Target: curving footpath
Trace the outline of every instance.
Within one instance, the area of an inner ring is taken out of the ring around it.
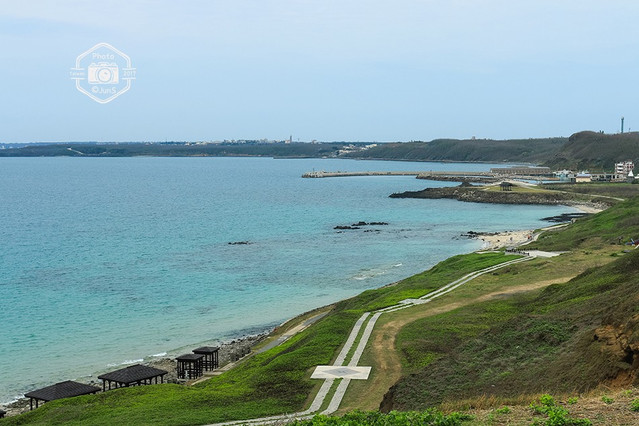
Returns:
[[[470,273],[448,284],[417,299],[405,299],[395,305],[375,311],[364,313],[355,324],[345,344],[332,365],[334,367],[356,367],[372,333],[376,322],[382,314],[394,312],[414,306],[427,303],[452,291],[478,277],[504,267],[534,259],[538,256],[545,257],[551,253],[539,252],[532,252],[531,255],[502,263]],[[308,419],[317,414],[322,414],[326,415],[334,413],[338,408],[352,379],[347,375],[342,378],[326,378],[323,384],[308,409],[297,413],[288,414],[249,420],[242,420],[215,424],[220,425],[255,425],[279,423],[286,423],[287,421]],[[325,405],[325,401],[336,379],[341,380],[330,401],[324,410],[319,410]],[[364,325],[364,330],[359,340],[355,350],[347,365],[344,364]],[[347,368],[342,368],[340,370],[353,373]]]

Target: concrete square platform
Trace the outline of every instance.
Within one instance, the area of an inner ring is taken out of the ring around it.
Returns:
[[[311,377],[313,379],[337,379],[342,378],[360,380],[367,380],[371,371],[371,367],[361,366],[317,366]]]

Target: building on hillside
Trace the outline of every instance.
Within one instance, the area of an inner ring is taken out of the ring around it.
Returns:
[[[583,171],[578,173],[575,177],[575,181],[576,183],[580,183],[591,182],[592,178],[591,174],[587,171]]]
[[[632,183],[634,182],[636,178],[632,170],[630,170],[627,176],[627,179],[626,179],[628,183]]]
[[[624,180],[628,177],[629,173],[633,171],[634,167],[634,163],[629,160],[623,162],[615,163],[615,172],[614,172],[616,180]]]

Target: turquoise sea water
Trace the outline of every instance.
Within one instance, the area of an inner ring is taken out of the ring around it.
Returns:
[[[418,180],[413,177],[369,177],[302,179],[301,173],[313,170],[489,170],[491,164],[417,163],[317,159],[289,160],[259,158],[1,158],[0,169],[0,403],[42,386],[106,371],[123,364],[164,354],[175,355],[195,347],[266,329],[300,313],[415,274],[452,255],[477,250],[482,243],[458,237],[462,232],[529,229],[546,225],[539,218],[575,210],[565,207],[474,204],[447,200],[389,199],[389,193],[455,184]],[[361,220],[389,222],[374,232],[332,230],[335,225],[347,225]],[[250,241],[249,245],[228,245],[235,241]]]

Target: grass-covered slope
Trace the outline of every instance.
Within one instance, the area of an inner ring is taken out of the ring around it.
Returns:
[[[605,134],[588,131],[574,133],[563,146],[561,150],[557,152],[543,164],[551,167],[562,168],[568,168],[576,170],[591,169],[612,172],[615,162],[632,160],[636,163],[639,159],[639,133],[635,132],[619,134]]]
[[[440,404],[492,395],[508,400],[543,392],[564,393],[585,391],[601,384],[638,385],[637,373],[639,366],[639,279],[639,251],[632,251],[604,267],[589,270],[567,283],[552,285],[541,291],[467,306],[445,314],[418,320],[405,327],[398,336],[398,347],[402,352],[405,369],[413,373],[402,378],[388,393],[382,406],[386,410],[420,410]]]
[[[619,244],[624,244],[633,239],[639,239],[639,196],[620,203],[611,208],[593,216],[577,220],[574,224],[564,229],[560,229],[543,233],[537,241],[529,246],[546,250],[567,251],[580,248],[584,249],[595,248],[602,245]]]
[[[385,159],[423,161],[444,161],[515,162],[540,163],[548,160],[558,153],[563,145],[568,139],[564,138],[544,138],[542,139],[499,140],[470,140],[440,139],[429,142],[389,143],[379,145],[365,151],[351,153],[345,156],[366,159]]]

